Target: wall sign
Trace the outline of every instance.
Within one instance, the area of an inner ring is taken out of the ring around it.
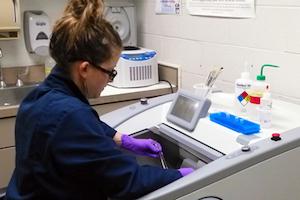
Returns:
[[[155,10],[156,14],[171,14],[175,15],[176,14],[180,14],[181,6],[181,0],[156,0],[156,8]]]
[[[251,18],[255,17],[255,0],[187,0],[187,9],[189,14],[194,15],[210,16],[219,17],[241,18]]]

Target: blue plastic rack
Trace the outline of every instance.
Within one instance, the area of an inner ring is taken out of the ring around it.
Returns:
[[[238,132],[248,135],[260,132],[260,125],[258,124],[245,119],[226,112],[216,112],[218,113],[214,113],[210,114],[210,120],[221,125]]]

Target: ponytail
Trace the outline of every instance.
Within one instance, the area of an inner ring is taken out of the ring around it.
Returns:
[[[84,24],[87,22],[92,22],[96,23],[103,18],[104,6],[104,4],[102,0],[70,0],[68,4],[66,8],[65,7],[64,15],[70,15],[74,17],[76,19],[80,21]]]
[[[50,42],[50,53],[59,66],[64,67],[69,67],[71,63],[79,60],[88,61],[93,63],[100,64],[108,60],[112,57],[114,50],[122,50],[122,42],[118,33],[113,28],[110,23],[105,20],[103,16],[104,10],[104,5],[103,0],[69,0],[68,4],[65,9],[63,17],[57,21],[53,29],[53,30]]]

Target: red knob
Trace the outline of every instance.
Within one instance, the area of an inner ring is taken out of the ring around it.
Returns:
[[[278,133],[273,133],[271,139],[271,140],[276,141],[282,140],[281,139],[280,134]]]

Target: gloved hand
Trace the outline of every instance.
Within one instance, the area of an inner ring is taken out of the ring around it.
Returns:
[[[125,149],[129,150],[137,154],[143,155],[155,158],[159,157],[159,153],[163,150],[162,149],[161,145],[157,142],[151,139],[137,139],[132,137],[125,134],[123,134],[121,138],[121,147]]]
[[[182,174],[180,175],[185,176],[193,172],[195,170],[192,168],[181,168],[177,170]]]

